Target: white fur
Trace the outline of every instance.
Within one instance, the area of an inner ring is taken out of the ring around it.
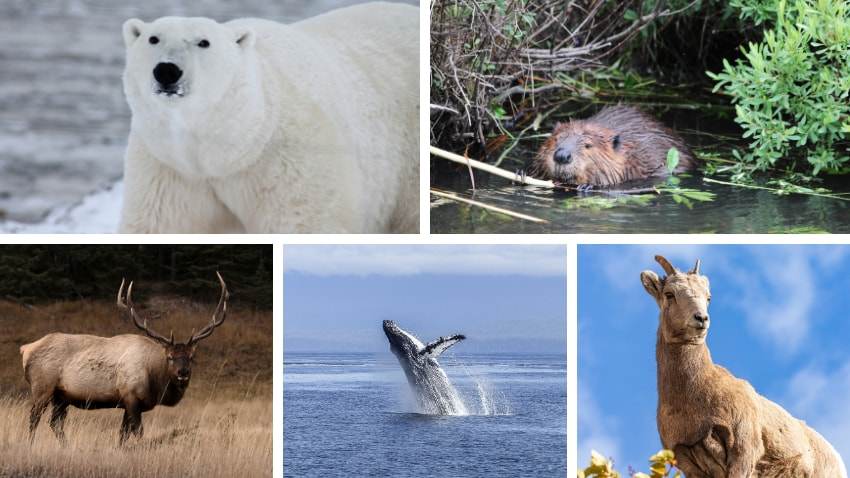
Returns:
[[[165,17],[148,24],[133,18],[122,27],[128,50],[123,89],[133,114],[125,162],[125,196],[119,233],[354,233],[419,232],[419,41],[419,15],[416,7],[385,3],[370,3],[338,10],[290,25],[257,19],[242,19],[220,24],[206,18]],[[183,71],[170,96],[154,78],[153,69],[161,62],[174,63]]]

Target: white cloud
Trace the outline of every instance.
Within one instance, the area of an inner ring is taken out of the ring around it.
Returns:
[[[731,261],[725,265],[728,280],[735,281],[741,292],[737,304],[751,334],[768,342],[779,352],[786,355],[795,355],[808,338],[814,316],[813,309],[816,302],[817,278],[813,268],[819,250],[807,247],[794,246],[790,247],[760,246],[750,249],[751,257],[745,264],[736,264]]]
[[[803,420],[827,439],[844,459],[846,465],[850,465],[850,436],[847,432],[850,428],[850,408],[847,403],[850,392],[850,360],[833,372],[824,372],[822,368],[810,367],[802,370],[793,376],[789,382],[783,395],[782,402],[790,413],[796,417]]]
[[[607,458],[612,457],[616,459],[621,457],[621,447],[617,419],[605,416],[593,397],[590,387],[579,379],[577,385],[577,404],[578,408],[577,425],[578,434],[577,461],[579,467],[584,468],[590,460],[591,450],[595,450]]]
[[[323,276],[336,275],[349,275],[364,276],[372,274],[393,276],[429,273],[452,274],[490,274],[499,275],[516,274],[530,276],[566,276],[566,246],[558,245],[344,245],[286,245],[284,249],[284,271],[295,271]]]
[[[602,269],[614,288],[620,291],[627,290],[643,294],[643,289],[640,283],[640,272],[651,269],[662,276],[664,269],[654,260],[655,255],[661,255],[668,259],[674,267],[684,270],[690,270],[702,255],[705,246],[699,245],[635,245],[630,247],[580,246],[581,247],[593,247],[596,251],[595,265],[590,267],[597,267]],[[605,251],[608,255],[602,257],[601,251]],[[583,264],[582,269],[589,267],[589,265]]]

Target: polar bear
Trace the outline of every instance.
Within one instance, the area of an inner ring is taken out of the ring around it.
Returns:
[[[121,233],[414,233],[419,231],[419,8],[389,3],[370,3],[341,9],[289,25],[258,19],[240,19],[221,24],[207,18],[164,17],[150,23],[130,18],[122,27],[127,50],[124,91],[133,116],[125,159],[125,196],[119,228]]]

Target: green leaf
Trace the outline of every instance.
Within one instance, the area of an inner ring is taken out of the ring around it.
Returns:
[[[668,170],[671,175],[678,165],[680,161],[679,152],[676,147],[671,147],[668,151],[666,162]]]

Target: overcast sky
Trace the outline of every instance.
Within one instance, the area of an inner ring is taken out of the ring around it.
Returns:
[[[710,329],[707,340],[714,362],[752,383],[755,389],[816,429],[836,447],[847,463],[850,455],[850,363],[848,296],[850,289],[850,246],[755,245],[749,246],[710,245],[664,246],[578,245],[578,464],[587,464],[591,448],[615,460],[616,470],[627,473],[629,465],[646,472],[649,458],[661,448],[656,426],[656,383],[655,338],[658,322],[658,306],[639,281],[640,272],[649,269],[664,276],[662,268],[654,260],[655,253],[667,257],[675,267],[689,271],[700,258],[700,270],[711,282]]]
[[[426,343],[446,334],[465,333],[468,339],[453,348],[455,353],[527,352],[566,353],[566,246],[457,245],[285,245],[284,253],[284,351],[352,351],[388,353],[388,344],[381,327],[382,320],[391,319]]]

